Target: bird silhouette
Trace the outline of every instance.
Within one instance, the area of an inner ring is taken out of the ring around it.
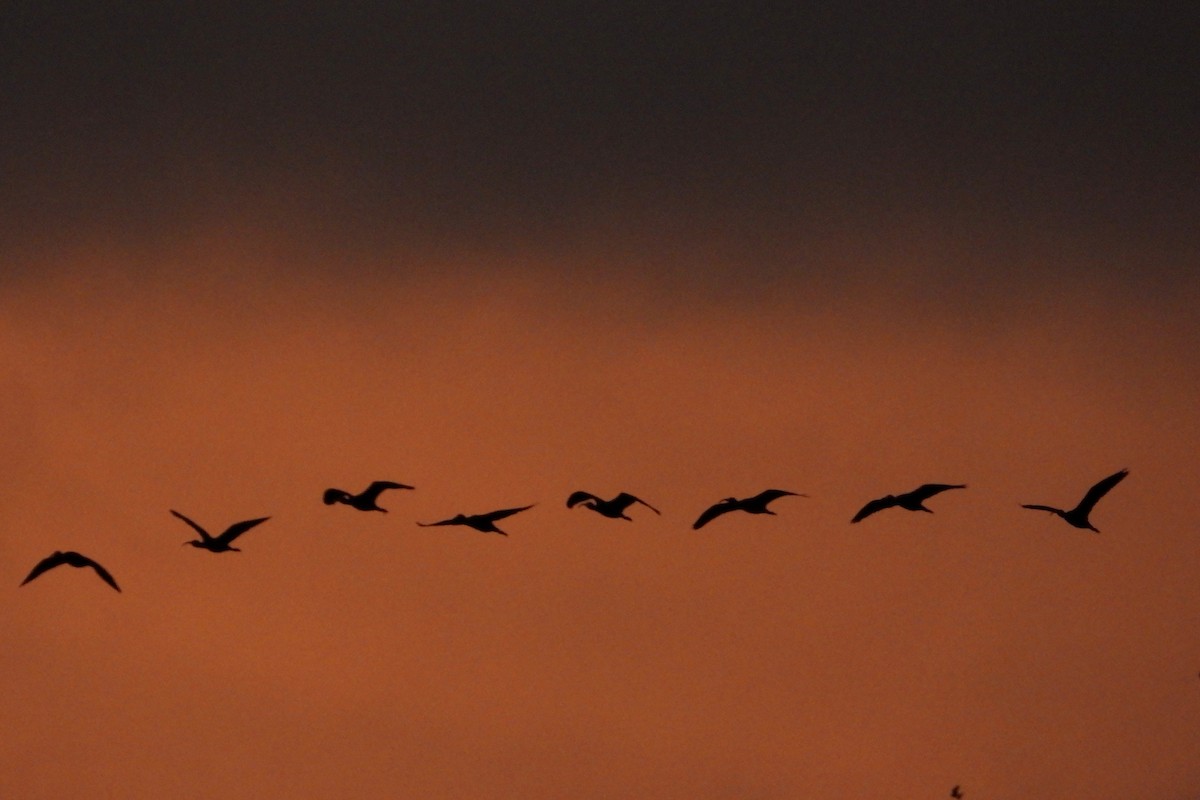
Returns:
[[[117,591],[121,591],[118,585],[109,572],[97,562],[77,552],[71,551],[57,551],[40,561],[32,570],[19,586],[23,586],[47,571],[64,564],[78,568],[89,567],[93,569],[100,578]]]
[[[1059,516],[1071,525],[1078,528],[1087,529],[1099,534],[1099,530],[1092,525],[1089,519],[1089,515],[1096,503],[1116,485],[1128,475],[1128,469],[1123,469],[1097,482],[1089,489],[1084,496],[1074,508],[1067,510],[1043,505],[1029,504],[1022,504],[1023,508],[1050,512]]]
[[[753,514],[768,514],[775,515],[775,513],[767,508],[768,504],[777,499],[784,496],[792,496],[807,497],[807,495],[784,490],[768,489],[754,496],[742,499],[732,497],[726,498],[714,504],[701,513],[693,525],[694,531],[699,529],[720,515],[733,511],[742,511]]]
[[[323,495],[323,500],[326,505],[341,503],[363,511],[378,511],[386,513],[387,509],[382,508],[377,505],[377,501],[380,494],[387,489],[414,489],[415,487],[391,481],[374,481],[364,491],[357,495],[353,495],[343,490],[335,488],[327,489]]]
[[[220,536],[213,537],[201,526],[186,516],[174,510],[170,510],[171,514],[185,522],[199,534],[200,539],[184,542],[183,544],[211,551],[215,553],[228,551],[241,552],[239,548],[232,547],[232,542],[245,532],[269,519],[268,517],[247,520],[231,524]]]
[[[580,504],[608,518],[631,520],[624,512],[632,503],[639,503],[645,506],[655,513],[660,514],[659,510],[637,497],[624,492],[609,500],[605,500],[584,491],[576,491],[570,495],[566,502],[568,509]]]
[[[459,514],[449,519],[431,523],[425,523],[417,522],[416,524],[423,527],[436,526],[463,525],[485,533],[495,533],[507,536],[508,534],[495,526],[494,522],[534,507],[532,504],[528,506],[499,510],[477,515],[467,515]]]
[[[922,504],[933,496],[946,490],[966,488],[963,484],[954,485],[944,484],[925,484],[910,492],[898,495],[889,495],[870,501],[852,518],[851,522],[856,523],[876,512],[896,506],[912,511],[921,511],[934,513]]]
[[[961,800],[963,797],[960,786],[956,785],[951,789],[950,797],[955,798],[955,800]]]

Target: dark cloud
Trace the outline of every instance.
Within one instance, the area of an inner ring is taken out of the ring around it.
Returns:
[[[1051,240],[1095,242],[1099,249],[1151,242],[1173,260],[1194,252],[1195,156],[1186,132],[1195,128],[1194,79],[1197,57],[1185,25],[1156,11],[1016,7],[988,10],[938,3],[903,10],[888,4],[641,4],[576,2],[483,6],[464,3],[167,7],[25,4],[5,15],[2,38],[0,165],[5,175],[0,204],[8,240],[173,239],[199,228],[274,230],[304,246],[371,252],[415,241],[431,246],[568,249],[604,240],[659,261],[696,240],[761,258],[764,275],[795,269],[796,240],[812,251],[833,240],[903,238],[899,232],[934,219],[957,248],[979,245],[1011,265]]]

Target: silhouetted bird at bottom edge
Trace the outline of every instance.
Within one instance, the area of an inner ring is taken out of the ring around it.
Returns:
[[[95,561],[74,551],[57,551],[39,562],[19,586],[23,586],[47,571],[64,564],[78,568],[89,567],[93,569],[100,578],[117,591],[121,591],[116,582],[108,571]]]
[[[951,790],[950,797],[960,800],[963,796],[961,789],[959,785],[955,785]]]
[[[775,513],[767,508],[768,504],[781,497],[790,496],[807,497],[807,495],[784,490],[768,489],[754,496],[742,499],[732,497],[726,498],[714,504],[701,513],[693,525],[693,529],[697,530],[719,516],[734,511],[742,511],[753,514],[766,514],[775,515]]]
[[[532,508],[533,504],[522,507],[504,509],[477,515],[467,515],[459,514],[452,518],[432,523],[426,523],[416,522],[420,527],[461,525],[470,527],[481,532],[498,534],[506,536],[509,534],[495,526],[495,521]]]

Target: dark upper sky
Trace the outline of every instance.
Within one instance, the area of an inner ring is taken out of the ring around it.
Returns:
[[[607,214],[684,227],[694,222],[787,229],[860,225],[873,215],[918,210],[964,226],[1014,233],[1026,227],[1187,242],[1197,201],[1198,63],[1195,26],[1156,10],[1015,6],[985,9],[962,3],[518,3],[444,3],[158,5],[104,9],[88,3],[16,4],[0,19],[1,211],[5,236],[60,235],[63,227],[141,235],[192,220],[260,215],[265,222],[305,214],[333,239],[385,241],[400,228],[440,239],[509,229],[573,236]]]

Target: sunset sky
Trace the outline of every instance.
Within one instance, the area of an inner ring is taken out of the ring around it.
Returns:
[[[0,798],[458,798],[730,800],[945,798],[957,783],[968,800],[1200,798],[1200,176],[1200,29],[1166,13],[950,3],[529,3],[203,4],[11,3],[0,15],[0,426],[6,469],[0,496],[0,771]],[[1124,467],[1131,472],[1092,512],[1099,536],[1019,504],[1074,505],[1094,482]],[[690,525],[711,502],[769,488],[806,493],[771,504],[778,516],[725,515],[697,532]],[[929,500],[934,515],[891,509],[850,525],[863,503],[929,482],[968,484]],[[270,515],[225,555],[180,546],[193,536],[171,508],[216,532],[235,521]],[[564,506],[575,490],[634,493],[663,512],[633,507],[631,523]],[[387,515],[320,503],[326,487],[357,491],[378,478],[416,486],[381,496]],[[498,536],[414,523],[534,503]],[[53,550],[78,550],[107,566],[124,591],[65,566],[17,586]]]

